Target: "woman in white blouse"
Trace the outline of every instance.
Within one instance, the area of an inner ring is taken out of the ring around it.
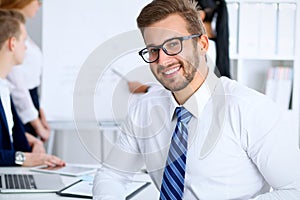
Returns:
[[[45,117],[43,110],[40,108],[39,103],[38,88],[41,82],[42,64],[43,64],[42,57],[42,53],[40,49],[29,36],[26,42],[27,48],[25,57],[24,61],[22,65],[15,66],[7,78],[14,86],[11,92],[13,101],[20,117],[22,121],[25,126],[26,131],[36,136],[38,136],[44,141],[48,140],[50,133],[50,129]],[[0,8],[5,9],[15,9],[19,11],[27,18],[32,18],[35,16],[41,5],[41,1],[35,0],[0,0]]]

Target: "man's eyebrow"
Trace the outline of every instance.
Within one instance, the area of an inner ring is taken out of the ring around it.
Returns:
[[[161,45],[168,40],[175,38],[181,37],[182,36],[175,35],[173,36],[172,36],[163,41],[162,43],[158,45],[154,45],[153,43],[147,44],[146,47],[152,46],[153,47],[157,47]]]
[[[157,47],[161,45],[147,44],[149,45],[146,45],[147,49],[149,47]]]

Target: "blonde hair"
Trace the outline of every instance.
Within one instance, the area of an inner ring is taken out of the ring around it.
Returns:
[[[6,40],[7,41],[9,38],[14,37],[19,38],[19,37],[21,33],[21,29],[20,25],[21,23],[17,18],[6,16],[1,16],[0,19],[0,48],[1,50]]]
[[[32,1],[36,1],[34,0],[0,0],[0,8],[5,9],[22,9],[32,2]]]
[[[14,10],[0,9],[0,49],[2,49],[2,47],[6,40],[10,38],[10,37],[14,37],[18,38],[19,37],[21,33],[20,24],[25,24],[25,17],[18,11]]]
[[[2,9],[0,7],[0,17],[11,17],[16,19],[22,23],[25,24],[26,20],[23,14],[20,12],[16,10],[12,10]]]

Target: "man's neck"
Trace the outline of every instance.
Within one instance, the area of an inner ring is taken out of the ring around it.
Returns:
[[[199,89],[205,80],[207,76],[208,72],[208,68],[205,68],[205,69],[201,71],[199,69],[196,73],[194,78],[190,83],[188,86],[183,89],[179,91],[173,92],[173,94],[176,100],[179,105],[183,105],[195,92]]]
[[[11,70],[14,65],[15,65],[10,58],[9,60],[7,55],[0,54],[0,78],[5,79]]]

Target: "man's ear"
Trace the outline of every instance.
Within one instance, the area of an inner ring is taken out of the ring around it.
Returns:
[[[199,13],[200,17],[202,21],[205,19],[206,13],[202,10],[200,10]]]
[[[206,35],[201,35],[201,37],[199,37],[199,39],[198,43],[200,47],[200,52],[204,52],[206,53],[208,49],[209,45],[208,36]]]
[[[10,51],[14,51],[16,42],[16,38],[14,37],[10,37],[8,40],[8,47]]]

